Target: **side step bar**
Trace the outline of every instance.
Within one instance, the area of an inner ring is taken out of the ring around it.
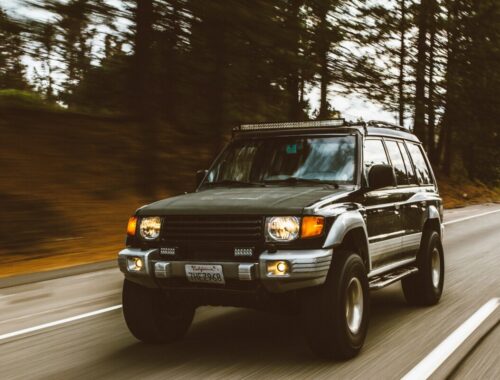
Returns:
[[[370,280],[369,285],[369,290],[378,290],[385,287],[410,275],[417,272],[419,270],[415,267],[409,267],[407,268],[399,269],[391,273],[376,277]]]

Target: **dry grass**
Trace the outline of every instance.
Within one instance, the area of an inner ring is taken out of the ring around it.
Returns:
[[[491,188],[480,182],[474,182],[467,180],[451,179],[444,177],[438,178],[438,182],[440,193],[443,198],[444,207],[448,209],[452,208],[463,207],[469,205],[484,203],[500,202],[500,187]]]

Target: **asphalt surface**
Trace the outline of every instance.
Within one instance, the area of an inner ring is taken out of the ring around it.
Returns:
[[[445,215],[446,228],[444,242],[446,266],[445,289],[441,303],[431,309],[406,306],[399,283],[371,294],[372,308],[369,330],[364,349],[357,358],[347,362],[327,362],[316,359],[307,348],[298,318],[233,308],[199,308],[193,326],[183,341],[168,346],[149,346],[136,341],[127,330],[120,309],[0,340],[0,379],[141,378],[153,379],[178,378],[184,379],[203,378],[372,378],[391,379],[401,378],[488,300],[500,296],[500,212],[490,214],[454,223],[449,222],[499,209],[500,204],[476,206],[448,211]],[[20,330],[120,304],[122,276],[117,269],[107,269],[21,285],[0,289],[0,336]],[[453,372],[453,378],[500,378],[500,328],[498,324],[476,346]]]

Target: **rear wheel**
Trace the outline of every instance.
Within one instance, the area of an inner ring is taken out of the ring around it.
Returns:
[[[427,231],[424,235],[419,252],[417,256],[417,262],[418,272],[402,280],[402,286],[405,297],[409,304],[423,306],[430,306],[438,303],[442,295],[444,280],[444,259],[442,246],[439,234],[435,231]]]
[[[178,340],[183,337],[189,328],[193,319],[195,307],[168,298],[158,289],[151,289],[143,287],[127,280],[124,280],[122,297],[124,318],[129,329],[136,338],[147,343],[168,343]]]
[[[309,290],[304,293],[303,312],[308,342],[311,349],[318,356],[329,359],[348,359],[357,355],[363,345],[367,330],[369,313],[369,298],[368,283],[364,263],[358,254],[346,251],[335,253],[332,262],[330,272],[324,285]]]

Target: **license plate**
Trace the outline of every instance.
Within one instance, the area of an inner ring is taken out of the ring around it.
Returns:
[[[191,282],[209,283],[216,284],[225,284],[225,282],[222,267],[221,265],[185,265],[185,271],[187,279]]]

